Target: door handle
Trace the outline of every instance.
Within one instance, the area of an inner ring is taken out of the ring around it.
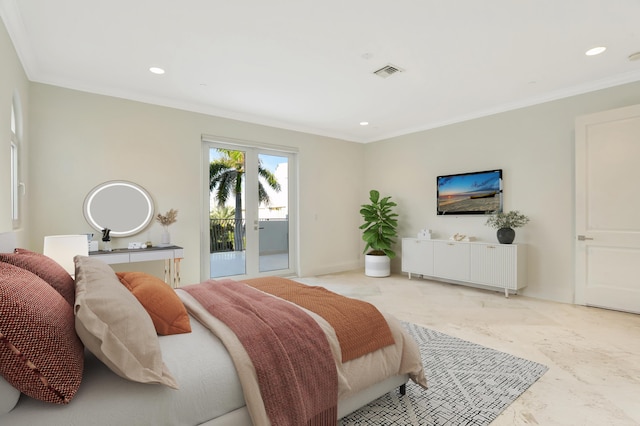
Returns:
[[[585,235],[578,235],[577,237],[578,241],[593,240],[593,238],[584,236]]]

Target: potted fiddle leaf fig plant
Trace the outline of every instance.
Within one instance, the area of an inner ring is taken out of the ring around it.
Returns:
[[[392,244],[396,242],[393,238],[397,237],[397,215],[393,209],[398,205],[391,200],[390,196],[380,198],[380,192],[376,190],[371,190],[369,194],[370,203],[361,205],[360,213],[364,219],[364,223],[359,227],[363,232],[362,239],[367,243],[362,253],[365,253],[365,275],[375,277],[385,277],[390,275],[390,259],[394,258],[396,255],[392,248]]]
[[[516,210],[512,211],[506,212],[500,212],[489,217],[486,222],[486,225],[497,229],[497,239],[502,244],[511,244],[515,237],[515,233],[514,228],[521,227],[529,222],[529,218],[523,214]]]

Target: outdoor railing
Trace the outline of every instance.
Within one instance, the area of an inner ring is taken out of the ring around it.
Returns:
[[[236,221],[235,219],[210,219],[210,253],[218,252],[235,251],[234,236]],[[244,241],[244,233],[245,225],[244,220],[242,220],[242,235]],[[242,250],[242,246],[238,249]]]
[[[245,220],[242,221],[241,234],[239,240],[239,244],[235,244],[235,231],[236,219],[210,219],[210,253],[234,251],[240,251],[244,250],[245,236]],[[260,253],[275,253],[288,252],[288,219],[270,219],[259,221],[260,239]]]

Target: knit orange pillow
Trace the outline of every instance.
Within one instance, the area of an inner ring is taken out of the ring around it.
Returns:
[[[158,334],[165,335],[187,333],[191,332],[189,317],[185,308],[182,302],[171,287],[159,278],[142,272],[116,272],[120,281],[138,300],[149,314],[152,320]]]

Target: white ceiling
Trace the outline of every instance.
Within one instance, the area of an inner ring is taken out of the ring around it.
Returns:
[[[211,0],[0,0],[0,12],[30,80],[76,89],[355,141],[369,142],[598,89],[640,80],[640,60],[628,61],[628,55],[640,51],[640,0],[245,0],[228,1]],[[387,63],[406,69],[383,80],[372,73]],[[583,55],[588,48],[600,45],[609,47],[603,54],[593,57]],[[149,66],[163,67],[167,72],[160,76],[149,73]],[[360,121],[370,121],[370,126],[359,126]]]

